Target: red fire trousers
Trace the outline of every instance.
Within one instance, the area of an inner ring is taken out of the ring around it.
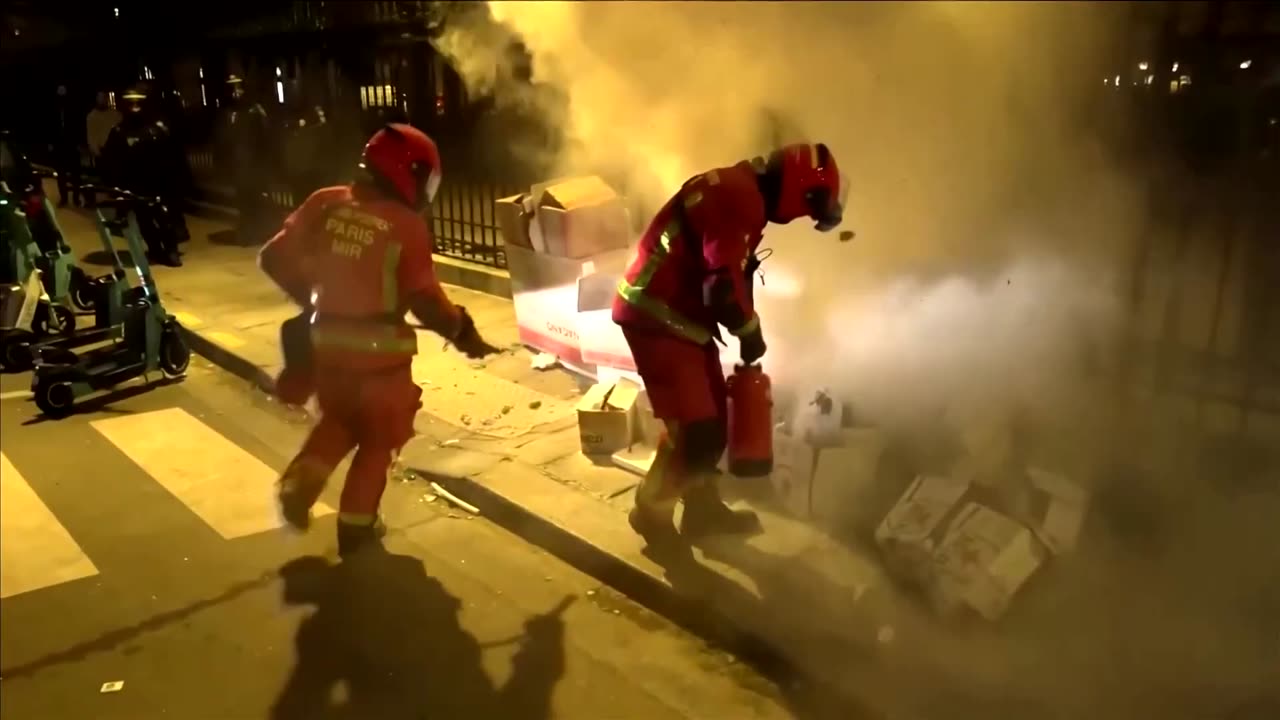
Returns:
[[[659,443],[656,457],[637,494],[639,504],[674,505],[691,483],[699,479],[697,468],[688,468],[685,460],[692,454],[703,454],[684,445],[699,441],[683,431],[694,423],[717,423],[722,429],[727,422],[727,387],[717,345],[713,342],[699,345],[665,332],[624,326],[622,330],[657,418],[664,422],[666,429]]]
[[[341,521],[367,525],[375,519],[390,470],[403,446],[412,438],[414,417],[421,406],[421,388],[412,380],[411,364],[407,363],[378,370],[357,370],[344,367],[317,367],[313,377],[321,416],[285,475],[314,501],[318,498],[334,469],[351,451],[356,450],[344,484],[339,508]]]

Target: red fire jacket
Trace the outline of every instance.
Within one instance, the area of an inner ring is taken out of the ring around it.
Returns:
[[[408,362],[417,351],[416,332],[405,320],[410,296],[421,293],[436,297],[440,306],[452,309],[435,275],[432,261],[433,239],[427,222],[405,205],[360,188],[337,186],[318,190],[287,218],[281,231],[264,246],[259,257],[263,270],[298,303],[314,308],[311,336],[318,362],[358,368],[379,368]]]
[[[753,329],[757,324],[745,272],[747,261],[759,246],[767,218],[754,167],[745,161],[730,167],[714,169],[690,179],[659,211],[640,240],[636,255],[619,286],[612,307],[612,318],[618,325],[663,330],[702,345],[719,336],[715,310],[705,305],[703,291],[705,281],[717,271],[725,272],[733,281],[733,299],[747,320],[741,328],[727,328],[736,335]]]

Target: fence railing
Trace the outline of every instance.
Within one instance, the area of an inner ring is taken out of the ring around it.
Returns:
[[[520,192],[514,183],[488,182],[465,178],[451,179],[447,176],[436,197],[431,214],[437,253],[443,255],[499,268],[506,269],[506,258],[495,216],[495,200]],[[213,152],[205,147],[188,150],[187,156],[196,185],[204,200],[219,204],[231,204],[234,192],[233,188],[218,176]],[[303,199],[296,190],[278,181],[269,185],[268,198],[280,212],[289,212]]]
[[[1152,196],[1165,209],[1165,221],[1143,235],[1133,266],[1130,358],[1134,380],[1158,394],[1176,399],[1171,407],[1187,421],[1213,432],[1253,434],[1255,423],[1280,428],[1280,202],[1280,184],[1275,177],[1237,175],[1229,180],[1180,182]]]

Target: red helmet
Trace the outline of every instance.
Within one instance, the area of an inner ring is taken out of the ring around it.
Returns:
[[[848,192],[847,178],[840,173],[834,156],[823,143],[787,145],[773,152],[767,163],[767,172],[775,175],[777,195],[769,220],[782,225],[807,215],[816,221],[816,229],[826,232],[838,226],[842,220]]]
[[[416,209],[426,208],[433,200],[441,180],[441,161],[437,145],[424,133],[408,124],[395,123],[387,125],[375,133],[365,146],[359,166],[371,174],[377,183]]]

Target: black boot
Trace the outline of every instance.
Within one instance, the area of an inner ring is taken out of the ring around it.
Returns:
[[[304,532],[309,529],[311,522],[311,510],[314,500],[307,495],[282,484],[278,490],[277,497],[281,515],[286,522],[297,531]]]
[[[677,548],[684,544],[681,539],[669,514],[647,508],[638,503],[629,513],[628,520],[632,529],[644,539],[648,547],[657,552],[666,552]]]
[[[721,535],[751,536],[761,533],[763,529],[757,514],[749,510],[736,510],[728,506],[720,496],[717,483],[713,477],[691,487],[684,495],[684,511],[681,520],[681,534],[691,542],[708,536]]]
[[[372,524],[361,524],[349,523],[338,520],[337,525],[337,538],[339,555],[344,557],[350,555],[364,547],[375,545],[386,535],[387,529],[380,517]]]

